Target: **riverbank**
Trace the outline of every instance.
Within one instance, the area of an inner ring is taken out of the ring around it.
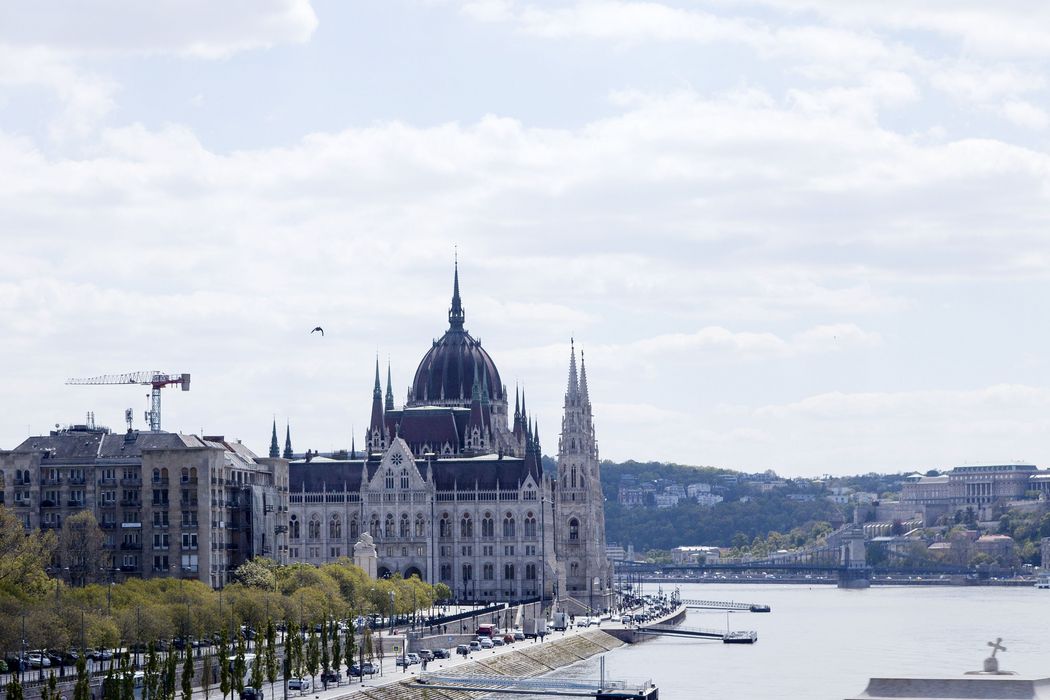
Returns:
[[[636,580],[644,584],[659,584],[737,585],[794,585],[807,586],[822,585],[838,586],[838,577],[820,577],[806,578],[778,578],[770,579],[760,578],[720,579],[714,578],[700,579],[688,577],[642,577]],[[873,578],[870,582],[872,586],[932,586],[957,587],[974,586],[1017,587],[1035,587],[1035,579],[978,579],[961,576],[952,576],[944,579],[936,578],[923,579],[913,578]]]
[[[590,628],[567,631],[564,636],[550,635],[542,643],[520,644],[474,654],[467,660],[449,665],[445,673],[455,675],[538,677],[578,662],[611,651],[625,644],[605,630]],[[410,678],[400,679],[395,677],[381,684],[370,683],[354,688],[340,688],[342,692],[312,693],[322,700],[342,700],[347,697],[359,700],[432,700],[449,697],[464,698],[479,698],[489,693],[469,691],[442,691],[415,684]],[[441,667],[431,665],[430,671]]]

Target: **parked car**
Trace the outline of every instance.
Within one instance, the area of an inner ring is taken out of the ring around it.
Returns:
[[[525,639],[525,633],[520,629],[515,629],[513,633],[513,637],[515,641],[521,641]]]
[[[497,637],[490,640],[492,646],[497,647],[504,646],[506,643],[504,639],[499,637]],[[513,637],[511,637],[511,641],[513,641]]]
[[[45,655],[38,652],[29,653],[26,658],[27,664],[29,668],[47,668],[51,666],[51,660]]]
[[[423,649],[418,652],[419,656],[422,660],[428,661],[432,661],[436,658],[434,652],[428,649]]]
[[[488,637],[480,637],[478,641],[482,649],[489,649],[493,648],[494,644],[493,640]]]
[[[448,649],[440,648],[432,650],[433,658],[436,659],[446,659],[450,658],[450,653]]]
[[[337,670],[331,670],[321,673],[321,682],[323,683],[338,684],[342,679],[341,673]]]
[[[263,690],[250,687],[245,687],[240,693],[240,700],[264,700],[264,695]]]
[[[472,650],[469,645],[461,644],[456,647],[456,652],[458,655],[467,656]],[[480,651],[480,645],[478,645],[476,650]]]
[[[366,661],[360,667],[357,663],[352,665],[349,672],[351,676],[361,677],[364,675],[374,675],[377,671],[376,667],[370,662]]]
[[[309,692],[311,688],[311,681],[307,678],[293,678],[288,681],[288,690],[298,690],[302,692]]]
[[[482,649],[481,643],[477,640],[472,640],[474,641],[469,642],[468,647],[470,652],[480,652]]]

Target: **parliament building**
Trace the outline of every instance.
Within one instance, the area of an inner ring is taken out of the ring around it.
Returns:
[[[575,349],[570,347],[568,377],[557,457],[557,476],[543,471],[538,427],[528,412],[524,395],[516,390],[511,410],[509,393],[491,356],[466,329],[456,267],[447,331],[428,348],[418,366],[404,406],[396,406],[388,367],[385,394],[377,362],[369,423],[362,450],[329,456],[309,453],[302,457],[293,456],[288,435],[283,456],[288,459],[288,560],[320,564],[353,554],[353,546],[364,532],[372,536],[378,553],[378,575],[417,575],[427,582],[447,584],[457,600],[485,602],[557,597],[570,611],[609,607],[613,575],[605,553],[604,512],[596,441],[583,354],[577,367]],[[280,457],[275,425],[269,456]]]

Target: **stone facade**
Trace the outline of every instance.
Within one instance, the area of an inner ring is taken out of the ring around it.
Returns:
[[[57,562],[67,577],[76,575],[95,580],[166,576],[196,578],[217,588],[227,583],[234,568],[254,556],[265,555],[284,562],[287,556],[287,461],[259,458],[239,442],[228,442],[222,437],[128,430],[123,436],[95,426],[82,425],[54,431],[49,435],[29,438],[14,450],[0,452],[0,501],[12,508],[27,528],[60,529],[67,517],[86,509],[92,512],[103,531],[107,563],[105,571],[75,574],[69,563]]]
[[[605,554],[604,512],[598,470],[598,457],[584,368],[578,379],[574,349],[570,354],[570,377],[559,448],[558,481],[543,472],[538,427],[527,413],[524,392],[516,392],[514,410],[510,412],[508,393],[490,356],[466,330],[457,269],[447,332],[426,351],[417,369],[404,407],[395,407],[390,369],[384,393],[377,363],[365,449],[359,456],[354,445],[343,455],[307,455],[290,463],[289,553],[292,560],[319,564],[352,555],[353,546],[365,532],[375,540],[378,575],[417,575],[427,582],[447,584],[460,601],[520,600],[540,596],[596,596],[595,603],[606,607],[611,588],[611,570]]]

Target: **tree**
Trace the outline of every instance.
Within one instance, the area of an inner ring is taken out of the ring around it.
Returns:
[[[85,655],[81,654],[78,659],[76,664],[77,678],[74,688],[73,700],[91,700],[91,695]]]
[[[277,582],[276,563],[266,558],[258,557],[247,561],[238,567],[232,574],[234,580],[247,588],[254,588],[269,591],[275,591]]]
[[[332,646],[332,668],[338,671],[342,658],[342,654],[341,643],[338,624],[334,619],[331,626]]]
[[[311,630],[306,651],[306,670],[313,681],[319,669],[320,656],[318,640],[316,632]]]
[[[328,618],[322,620],[320,638],[320,668],[323,673],[330,670],[330,655],[328,629]]]
[[[178,667],[178,655],[171,650],[165,659],[163,679],[163,697],[167,700],[174,700],[176,695],[176,679]]]
[[[225,627],[220,632],[219,652],[220,691],[224,700],[231,690],[231,683],[229,665],[229,653],[227,633]]]
[[[192,657],[192,645],[186,643],[185,656],[182,673],[181,684],[182,693],[181,700],[192,700],[192,683],[194,675],[194,667]]]
[[[132,668],[129,654],[126,653],[121,656],[120,673],[120,700],[135,700],[134,695],[134,673]]]
[[[249,680],[251,687],[258,691],[261,689],[264,681],[264,653],[257,653],[254,662],[252,663],[249,675]],[[257,647],[257,652],[261,651]]]
[[[246,672],[245,649],[245,637],[239,630],[237,635],[235,656],[233,666],[232,679],[232,687],[239,694],[243,691]]]
[[[289,636],[288,644],[286,645],[289,669],[295,678],[299,678],[303,676],[304,672],[304,668],[302,636],[302,632],[296,628]]]
[[[148,647],[143,679],[143,700],[157,700],[159,687],[160,675],[160,668],[155,643],[150,641]]]
[[[204,700],[208,700],[210,688],[213,681],[213,675],[212,666],[214,662],[210,650],[204,656],[201,675],[201,685],[204,695]]]
[[[434,596],[436,601],[443,602],[450,600],[452,597],[452,592],[449,586],[444,583],[440,582],[434,585]]]
[[[345,663],[348,673],[351,666],[355,663],[357,654],[354,622],[353,615],[347,622],[347,627],[345,651]]]
[[[74,585],[84,585],[97,581],[100,570],[104,568],[105,552],[103,548],[104,536],[92,511],[84,510],[64,519],[58,539],[58,553],[61,564],[69,570],[70,580]]]
[[[271,697],[274,697],[274,685],[278,677],[278,668],[276,644],[276,629],[271,619],[267,624],[266,637],[266,644],[262,662],[265,668],[266,679],[271,687]]]
[[[14,512],[4,506],[0,506],[0,586],[18,597],[22,597],[27,593],[38,590],[47,579],[45,568],[48,564],[55,549],[56,539],[53,532],[42,533],[38,530],[27,534],[22,522]]]
[[[18,674],[13,674],[11,680],[6,689],[6,700],[24,700],[24,696],[22,687],[18,679]]]

